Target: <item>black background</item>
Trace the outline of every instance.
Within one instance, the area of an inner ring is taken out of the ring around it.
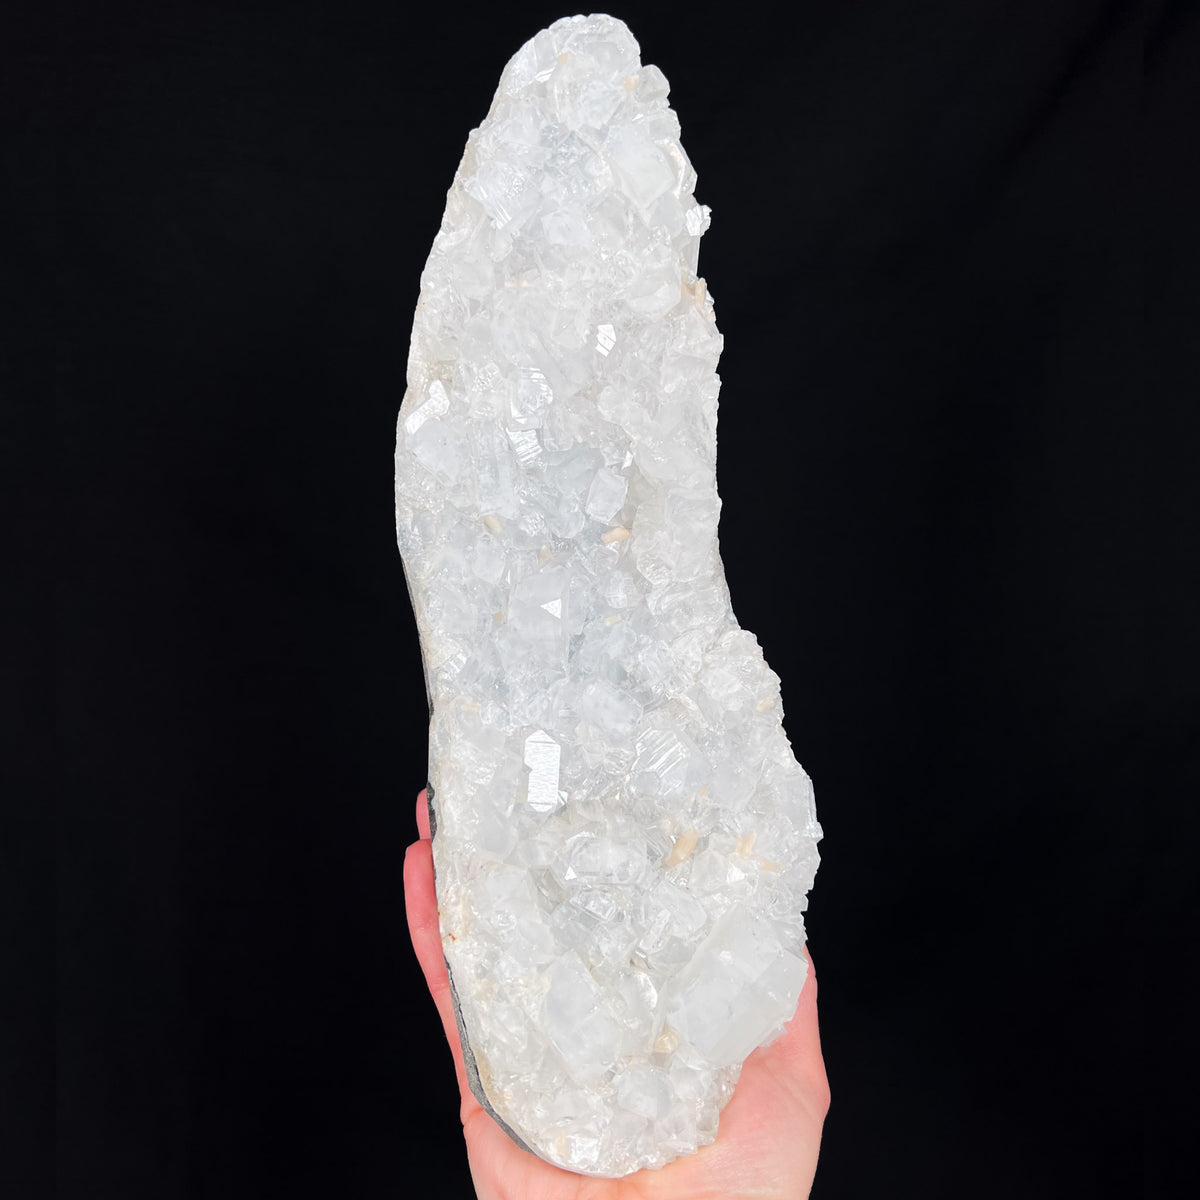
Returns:
[[[1131,585],[1111,557],[1130,527],[1137,460],[1124,403],[1133,391],[1139,258],[1131,231],[1141,6],[1082,0],[861,3],[621,6],[647,60],[664,69],[713,222],[700,256],[725,337],[721,426],[722,547],[736,610],[783,679],[788,732],[815,782],[826,841],[809,920],[833,1099],[815,1197],[1128,1197],[1140,1179],[1130,1019],[1136,871],[1139,641],[1119,619]],[[425,769],[425,699],[418,648],[393,533],[392,446],[418,281],[467,132],[484,117],[504,61],[562,7],[393,3],[157,3],[76,11],[62,26],[60,435],[68,514],[60,553],[74,580],[60,611],[60,739],[69,798],[59,857],[59,1195],[95,1199],[470,1196],[450,1059],[406,936],[400,867]]]

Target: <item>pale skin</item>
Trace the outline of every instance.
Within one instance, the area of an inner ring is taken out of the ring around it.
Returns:
[[[823,1123],[831,1100],[819,1039],[816,977],[811,965],[795,1014],[780,1038],[747,1058],[732,1098],[722,1113],[715,1142],[658,1170],[642,1170],[619,1180],[591,1178],[564,1171],[517,1147],[479,1104],[468,1085],[441,943],[425,792],[417,800],[418,841],[408,847],[404,868],[406,904],[412,941],[452,1053],[461,1097],[460,1114],[472,1178],[479,1200],[763,1200],[802,1200],[809,1196],[815,1172]]]

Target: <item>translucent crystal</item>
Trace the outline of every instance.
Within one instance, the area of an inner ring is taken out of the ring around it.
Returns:
[[[441,926],[474,1094],[520,1145],[574,1172],[612,1177],[663,1164],[712,1140],[745,1058],[776,1035],[793,1013],[805,978],[803,911],[819,860],[813,791],[783,732],[778,680],[733,615],[716,542],[720,505],[715,482],[719,336],[710,292],[696,274],[699,242],[709,223],[660,70],[640,63],[638,46],[621,21],[602,15],[562,19],[523,45],[504,70],[489,116],[470,135],[421,282],[396,449],[397,531],[422,644],[431,711],[429,781]]]

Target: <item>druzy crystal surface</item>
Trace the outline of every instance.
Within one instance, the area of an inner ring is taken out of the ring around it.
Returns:
[[[489,115],[469,137],[422,277],[398,430],[396,480],[398,538],[421,640],[431,715],[429,777],[441,929],[472,1086],[482,1104],[523,1147],[578,1173],[613,1176],[662,1165],[711,1141],[746,1056],[778,1034],[794,1012],[805,977],[803,912],[818,863],[814,793],[783,732],[779,685],[753,635],[737,626],[718,553],[715,463],[720,338],[707,285],[697,275],[699,240],[709,223],[660,70],[640,64],[639,47],[622,21],[601,15],[564,19],[533,37],[506,65]],[[749,396],[763,437],[771,436],[772,405]]]

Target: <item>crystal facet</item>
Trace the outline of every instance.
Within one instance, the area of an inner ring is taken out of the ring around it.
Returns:
[[[429,789],[441,927],[472,1087],[480,1101],[522,1147],[575,1172],[614,1177],[661,1165],[710,1141],[747,1055],[776,1036],[793,1013],[806,975],[803,915],[820,839],[811,786],[784,733],[778,683],[753,636],[736,625],[718,551],[715,469],[719,336],[711,295],[696,274],[699,240],[709,223],[660,70],[640,63],[638,43],[619,19],[596,15],[562,19],[527,42],[506,66],[489,116],[470,135],[421,281],[396,447],[397,532],[422,646],[431,715]]]

